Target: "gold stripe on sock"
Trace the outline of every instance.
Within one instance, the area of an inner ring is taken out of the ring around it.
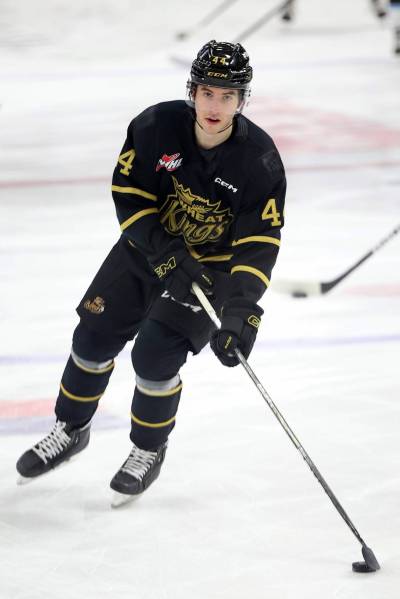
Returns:
[[[103,392],[101,394],[94,396],[88,397],[78,396],[73,394],[66,390],[62,383],[61,382],[60,387],[60,388],[63,394],[70,399],[77,401],[84,402],[88,402],[95,401],[99,400],[102,396]]]
[[[175,416],[168,420],[163,422],[157,423],[151,423],[143,421],[138,418],[131,412],[131,418],[135,423],[145,427],[154,428],[161,428],[167,426],[172,423],[175,419],[176,418]]]

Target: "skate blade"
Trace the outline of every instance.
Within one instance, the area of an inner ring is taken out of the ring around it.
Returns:
[[[32,482],[33,482],[34,478],[25,477],[21,475],[18,475],[16,482],[17,485],[19,486],[28,484]]]
[[[67,459],[55,467],[37,476],[31,477],[25,477],[19,473],[16,482],[18,486],[29,484],[45,477],[56,470],[60,469],[66,466],[77,458],[81,452],[79,452]]]
[[[117,508],[122,506],[133,502],[138,499],[139,495],[129,495],[120,493],[114,490],[111,503],[111,507],[113,508]]]

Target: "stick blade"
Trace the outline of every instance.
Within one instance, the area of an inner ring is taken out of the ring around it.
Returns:
[[[190,33],[188,32],[183,31],[176,33],[176,35],[175,36],[177,40],[184,40],[189,37]]]
[[[375,556],[372,550],[372,549],[365,545],[363,545],[362,548],[362,553],[365,561],[368,566],[372,571],[376,571],[380,569],[380,565]]]

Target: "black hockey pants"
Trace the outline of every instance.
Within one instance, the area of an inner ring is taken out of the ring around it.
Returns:
[[[178,374],[187,357],[188,352],[198,353],[207,343],[212,330],[210,319],[193,298],[193,304],[176,302],[163,288],[149,268],[146,258],[121,237],[106,258],[82,299],[77,309],[81,320],[74,333],[72,351],[63,375],[56,406],[56,414],[59,419],[78,425],[91,419],[105,390],[114,367],[114,359],[130,339],[136,338],[132,353],[132,363],[137,376],[131,411],[131,438],[134,443],[144,449],[151,449],[163,443],[174,426],[182,386]],[[224,300],[229,294],[229,276],[225,272],[213,272],[215,287],[214,307],[219,311]]]

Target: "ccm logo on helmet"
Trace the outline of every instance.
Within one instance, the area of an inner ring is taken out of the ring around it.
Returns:
[[[220,72],[212,71],[208,71],[207,74],[208,77],[212,77],[219,78],[227,79],[229,74]]]
[[[232,185],[224,181],[219,177],[217,177],[214,181],[224,187],[225,187],[234,193],[236,193],[238,189],[239,188],[236,188]]]

